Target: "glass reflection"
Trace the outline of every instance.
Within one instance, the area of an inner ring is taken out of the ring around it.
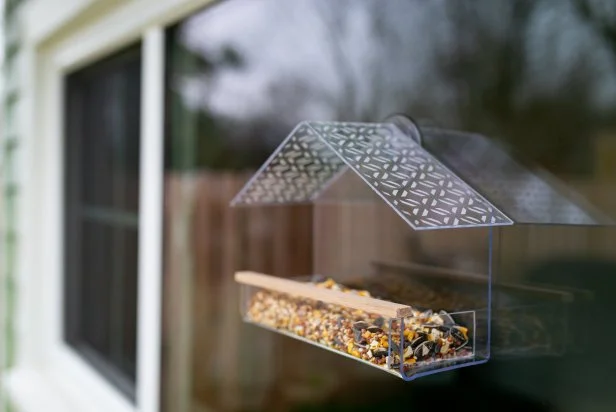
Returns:
[[[434,407],[434,399],[471,404],[470,397],[481,389],[487,409],[498,410],[504,405],[529,410],[573,411],[616,407],[616,398],[607,387],[614,362],[602,355],[590,335],[611,339],[604,318],[616,310],[609,290],[614,287],[616,231],[607,227],[558,228],[513,227],[502,230],[498,239],[495,303],[497,310],[493,344],[502,348],[485,366],[444,374],[410,386],[396,383],[376,372],[334,355],[242,324],[238,311],[239,295],[231,273],[249,267],[279,276],[312,274],[313,212],[303,206],[230,210],[228,202],[296,124],[303,120],[380,121],[394,113],[407,113],[427,124],[482,133],[514,149],[551,172],[610,217],[616,216],[616,59],[610,29],[616,28],[616,3],[607,1],[487,0],[478,2],[399,0],[381,1],[271,0],[254,1],[230,0],[197,12],[169,29],[167,69],[166,201],[164,379],[162,393],[166,410],[290,410],[312,404],[315,410],[334,410],[334,405],[400,410],[400,406]],[[378,287],[387,275],[424,287],[449,274],[413,267],[413,277],[403,257],[414,251],[428,264],[439,263],[463,278],[456,278],[468,289],[485,275],[473,264],[474,252],[470,238],[430,239],[410,236],[398,242],[396,253],[370,262]],[[359,230],[352,225],[359,214],[342,208],[328,224],[338,235],[336,262],[342,267],[355,268]],[[515,351],[526,337],[537,338],[524,352]],[[452,153],[468,150],[454,145]]]

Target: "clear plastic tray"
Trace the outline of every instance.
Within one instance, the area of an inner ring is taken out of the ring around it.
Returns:
[[[485,362],[487,358],[487,339],[477,336],[476,311],[450,313],[443,311],[421,310],[372,297],[368,291],[348,289],[330,279],[321,282],[280,279],[265,275],[241,271],[235,275],[242,288],[242,314],[245,321],[321,347],[388,372],[407,380],[446,369]]]

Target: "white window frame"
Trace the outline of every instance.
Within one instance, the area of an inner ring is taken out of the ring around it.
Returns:
[[[20,80],[21,94],[19,128],[22,135],[20,178],[20,211],[17,222],[19,245],[16,274],[18,296],[16,325],[17,355],[15,367],[8,373],[6,381],[11,400],[22,412],[110,412],[158,412],[160,408],[160,366],[162,279],[163,148],[165,27],[207,5],[212,0],[126,0],[122,2],[108,2],[101,0],[33,0],[23,5],[24,44]],[[64,111],[63,81],[67,73],[138,41],[142,41],[142,61],[141,166],[138,283],[139,298],[138,317],[136,400],[134,404],[63,341],[63,217],[63,123]]]

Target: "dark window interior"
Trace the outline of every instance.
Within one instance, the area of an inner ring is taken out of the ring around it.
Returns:
[[[139,221],[139,184],[141,48],[137,45],[71,74],[66,78],[65,149],[65,297],[64,302],[65,324],[64,336],[67,342],[127,396],[134,400],[136,367],[138,225]]]

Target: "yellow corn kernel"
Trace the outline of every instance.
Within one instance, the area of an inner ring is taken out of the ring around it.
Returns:
[[[354,345],[352,341],[350,341],[347,345],[347,352],[350,353],[352,352],[353,348]]]
[[[351,353],[352,355],[356,357],[360,357],[360,353],[356,350],[353,350]]]
[[[468,334],[467,336],[468,330],[468,329],[464,327],[461,327],[460,325],[459,329],[463,334],[466,339],[468,339]]]

